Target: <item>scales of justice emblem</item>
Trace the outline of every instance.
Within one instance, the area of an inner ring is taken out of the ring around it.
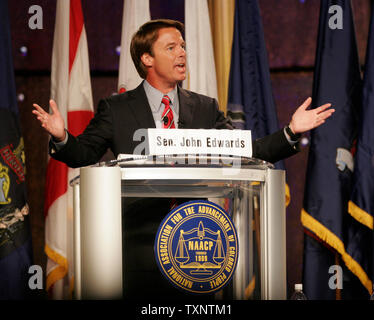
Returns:
[[[193,269],[188,272],[192,275],[210,275],[214,273],[211,269],[219,269],[226,258],[225,252],[219,230],[215,232],[207,228],[205,228],[202,221],[200,221],[198,227],[188,231],[180,230],[180,234],[174,258],[178,262],[181,269]],[[189,256],[191,251],[195,254],[194,258]],[[211,251],[214,255],[210,255]],[[210,250],[214,248],[214,250]]]
[[[160,225],[155,241],[155,256],[160,270],[167,279],[178,288],[193,293],[213,293],[223,288],[231,279],[236,267],[238,256],[238,243],[236,230],[229,216],[224,209],[212,202],[203,200],[197,200],[184,203],[169,213]]]

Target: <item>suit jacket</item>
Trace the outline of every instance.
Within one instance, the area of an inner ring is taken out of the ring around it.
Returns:
[[[76,138],[68,132],[68,140],[64,147],[57,151],[54,144],[50,141],[50,153],[52,157],[65,163],[71,167],[78,167],[90,165],[98,162],[109,147],[115,156],[121,153],[132,154],[135,148],[140,142],[133,139],[134,132],[141,128],[155,128],[155,123],[142,83],[136,89],[128,91],[122,94],[103,99],[99,103],[97,112],[83,133]],[[180,110],[178,128],[203,129],[233,129],[232,124],[219,109],[215,99],[180,88],[178,88]],[[284,134],[283,129],[279,131],[260,139],[253,141],[253,157],[270,162],[276,162],[298,152],[298,146],[291,146]]]

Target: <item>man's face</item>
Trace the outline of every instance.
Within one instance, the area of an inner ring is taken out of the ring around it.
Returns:
[[[175,28],[164,28],[159,30],[158,38],[153,45],[153,57],[148,54],[143,54],[142,59],[143,63],[148,67],[147,79],[154,87],[167,90],[175,87],[176,84],[186,78],[186,60],[185,43],[180,32]]]

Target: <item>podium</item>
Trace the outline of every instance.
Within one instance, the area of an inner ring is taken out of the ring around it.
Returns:
[[[212,157],[202,157],[198,159],[185,157],[161,157],[150,156],[133,161],[113,161],[91,167],[80,168],[80,176],[71,181],[74,191],[74,265],[75,299],[120,299],[124,291],[122,277],[122,231],[121,218],[122,214],[121,197],[141,197],[207,199],[225,207],[232,219],[237,230],[239,247],[239,256],[237,266],[230,284],[215,295],[215,299],[259,299],[263,300],[286,299],[286,234],[285,211],[285,171],[275,170],[272,164],[254,158]]]

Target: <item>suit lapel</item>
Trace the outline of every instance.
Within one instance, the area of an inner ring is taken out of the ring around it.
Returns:
[[[188,91],[185,90],[178,86],[179,102],[179,115],[178,128],[191,128],[193,123],[193,117],[194,105],[191,100],[191,96]]]
[[[143,81],[138,87],[129,94],[129,105],[135,119],[138,124],[139,128],[156,128],[155,124],[151,109],[147,99],[145,91],[144,92]]]
[[[129,93],[129,103],[130,109],[140,129],[141,128],[156,128],[155,124],[150,106],[148,101],[144,89],[142,82],[138,87]],[[193,117],[194,105],[191,100],[191,96],[189,92],[178,86],[179,104],[179,117],[178,128],[188,128],[192,127],[193,123]]]

